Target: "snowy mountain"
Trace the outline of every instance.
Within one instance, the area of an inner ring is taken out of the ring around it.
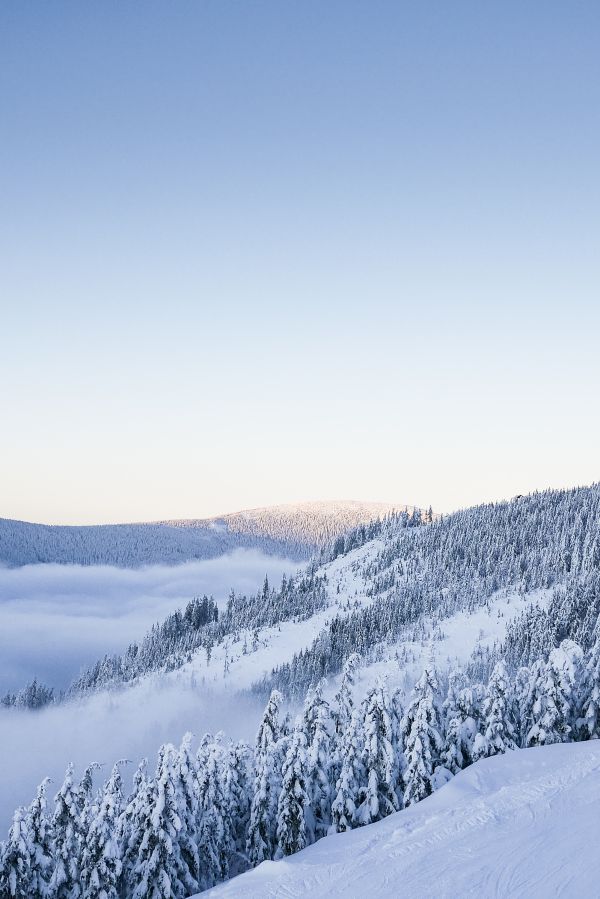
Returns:
[[[391,899],[404,895],[417,899],[496,896],[514,899],[542,899],[559,895],[578,897],[598,895],[600,860],[597,850],[600,791],[600,744],[594,742],[520,750],[477,762],[425,800],[365,828],[330,836],[282,861],[266,861],[258,867],[201,895],[207,899],[272,899],[290,897],[361,899],[368,896]]]
[[[306,560],[333,539],[355,527],[396,511],[413,511],[413,507],[389,503],[370,503],[351,501],[291,504],[249,510],[206,519],[180,520],[114,525],[82,526],[45,525],[0,518],[0,564],[11,566],[41,563],[96,565],[101,564],[128,567],[160,563],[175,564],[190,560],[215,558],[238,548],[257,548],[266,553],[296,560]]]
[[[578,804],[599,764],[600,710],[600,485],[564,491],[551,491],[462,511],[439,519],[424,513],[399,513],[361,525],[329,542],[307,565],[275,587],[266,581],[253,595],[231,594],[226,604],[199,597],[165,619],[121,656],[106,656],[77,679],[67,701],[35,713],[3,711],[0,768],[27,767],[18,801],[23,802],[46,772],[59,781],[68,757],[78,762],[77,775],[69,767],[56,802],[54,833],[69,835],[75,870],[85,877],[87,828],[106,836],[109,812],[118,823],[119,841],[109,847],[123,861],[122,873],[103,872],[127,897],[156,883],[176,884],[164,896],[179,899],[233,877],[222,895],[326,895],[339,876],[343,895],[395,895],[397,879],[405,877],[412,895],[429,895],[430,881],[418,883],[418,858],[435,855],[441,895],[536,895],[570,881],[586,887],[585,873],[551,868],[549,881],[520,861],[509,822],[514,818],[537,851],[562,838],[562,823],[550,821],[547,806],[587,819]],[[101,758],[157,758],[126,788],[115,768],[96,800],[84,767],[101,754]],[[3,853],[5,871],[13,871],[32,833],[39,833],[40,797],[27,809],[18,809]],[[56,866],[62,849],[55,834],[49,854]],[[0,785],[0,804],[9,805],[1,791],[15,790],[15,777]],[[506,854],[503,866],[494,854],[494,838]],[[183,729],[205,736],[180,742]],[[38,740],[40,727],[53,739]]]

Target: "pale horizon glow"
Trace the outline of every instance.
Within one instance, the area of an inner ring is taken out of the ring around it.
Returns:
[[[324,498],[392,501],[448,511],[549,487],[569,487],[599,481],[600,295],[600,56],[597,51],[600,5],[584,0],[574,10],[561,4],[488,6],[474,2],[408,6],[388,0],[242,4],[218,1],[132,6],[33,2],[0,7],[0,193],[0,287],[2,298],[0,337],[0,516],[63,525],[207,517],[254,507]]]

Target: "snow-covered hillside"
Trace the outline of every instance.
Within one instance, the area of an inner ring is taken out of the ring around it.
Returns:
[[[239,548],[255,548],[269,554],[297,560],[305,560],[336,537],[359,525],[368,523],[393,511],[413,511],[413,507],[400,504],[345,501],[303,503],[261,508],[206,519],[178,520],[112,525],[84,526],[53,526],[0,518],[0,564],[11,566],[41,563],[50,563],[134,567],[151,564],[176,564],[191,560],[215,558]]]
[[[418,876],[412,864],[447,840],[447,880],[440,879],[442,895],[465,895],[472,879],[476,894],[519,894],[521,871],[497,885],[498,868],[486,874],[463,834],[481,826],[481,853],[490,852],[488,827],[503,828],[509,812],[523,822],[537,814],[536,797],[547,792],[551,805],[560,803],[562,774],[526,785],[542,754],[514,749],[556,743],[581,758],[597,751],[600,721],[600,487],[553,491],[468,510],[431,522],[428,516],[403,514],[361,526],[339,538],[308,565],[275,587],[266,580],[254,595],[231,594],[225,603],[198,597],[160,623],[121,656],[101,659],[74,684],[68,700],[33,714],[10,708],[0,722],[0,769],[11,770],[9,816],[16,803],[28,801],[35,785],[48,772],[56,778],[69,757],[78,760],[77,780],[86,762],[159,753],[155,767],[140,773],[125,803],[117,770],[103,789],[107,808],[118,808],[123,837],[125,895],[133,894],[147,878],[184,878],[168,896],[179,899],[201,887],[208,888],[266,860],[290,855],[313,843],[334,847],[348,847],[353,859],[381,844],[395,863],[406,865],[406,883]],[[366,860],[365,870],[378,865],[373,890],[358,869],[354,881],[362,896],[398,887],[381,860]],[[302,872],[300,885],[276,886],[274,895],[318,895],[339,871],[311,885]],[[75,852],[86,846],[85,829],[94,815],[90,790],[82,797]],[[297,870],[287,862],[259,868],[257,895],[269,895],[259,878]],[[19,812],[4,854],[18,855]],[[177,748],[183,728],[196,732],[196,754],[187,740]],[[160,840],[162,869],[154,870],[153,839]],[[503,752],[511,762],[472,764]],[[342,839],[325,837],[330,827],[353,834]],[[426,798],[454,775],[458,778],[431,800]],[[70,794],[74,776],[69,768],[62,788]],[[88,720],[100,728],[90,747]],[[42,724],[50,739],[31,739]],[[26,812],[33,829],[39,803]],[[428,818],[438,822],[430,839],[426,833]],[[525,892],[537,889],[536,880],[523,880]],[[499,772],[488,782],[480,779],[487,770]],[[186,819],[185,829],[177,830],[172,821]],[[513,773],[510,764],[526,766]]]
[[[600,743],[596,742],[557,745],[514,751],[475,763],[427,799],[368,827],[341,834],[330,835],[301,852],[280,861],[270,861],[201,895],[207,899],[289,899],[296,897],[355,899],[395,899],[400,896],[446,899],[461,897],[509,897],[513,899],[598,896],[600,879],[600,856],[598,851],[600,792]]]

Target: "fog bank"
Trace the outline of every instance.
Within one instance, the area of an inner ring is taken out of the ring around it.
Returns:
[[[133,570],[104,566],[68,566],[49,564],[32,565],[14,569],[0,568],[0,696],[9,690],[18,690],[35,677],[59,689],[65,688],[81,669],[107,653],[122,652],[132,640],[140,640],[151,625],[199,594],[212,594],[219,602],[224,602],[231,588],[243,593],[253,593],[261,586],[266,573],[272,583],[277,583],[283,574],[295,571],[299,567],[297,562],[265,555],[258,551],[241,549],[218,559],[195,561],[176,566],[154,566]]]

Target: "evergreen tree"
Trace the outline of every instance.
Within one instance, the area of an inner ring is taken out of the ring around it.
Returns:
[[[255,781],[250,816],[247,850],[250,864],[256,865],[267,859],[273,858],[276,844],[276,817],[277,803],[281,785],[280,754],[278,750],[279,730],[279,710],[282,700],[281,694],[277,691],[272,691],[258,731],[255,750]]]
[[[188,732],[184,736],[179,751],[173,755],[173,774],[178,813],[181,825],[178,837],[182,863],[182,872],[181,876],[187,890],[191,893],[198,891],[200,880],[200,866],[198,848],[198,823],[199,817],[198,784],[196,763],[191,752],[192,734]]]
[[[47,899],[49,892],[49,884],[52,871],[52,842],[50,832],[50,825],[46,813],[47,804],[46,795],[47,784],[51,781],[47,778],[39,785],[36,796],[27,811],[26,823],[32,859],[31,864],[32,875],[30,887],[30,899]]]
[[[302,725],[305,734],[307,747],[306,756],[306,785],[311,811],[308,836],[310,843],[326,835],[331,822],[331,787],[330,778],[332,721],[328,704],[323,698],[323,682],[319,682],[315,688],[309,691],[305,702]]]
[[[205,742],[200,765],[198,769],[200,820],[198,831],[198,846],[200,866],[200,889],[208,889],[227,877],[229,872],[229,860],[233,850],[233,837],[229,812],[228,798],[225,793],[223,775],[223,751],[219,740],[213,739],[209,742]]]
[[[81,896],[80,875],[82,843],[80,829],[80,812],[73,784],[73,763],[67,769],[63,783],[55,798],[55,808],[51,823],[51,831],[53,847],[53,869],[50,882],[50,896],[54,899],[77,899]]]
[[[363,758],[362,717],[359,709],[355,709],[352,714],[352,718],[343,735],[340,748],[341,767],[335,788],[335,794],[332,806],[332,826],[335,832],[344,832],[351,829],[359,824],[357,813],[360,803],[360,794],[361,786],[365,781]]]
[[[104,786],[97,811],[90,823],[82,853],[81,874],[82,895],[87,899],[118,899],[118,888],[122,865],[122,846],[119,839],[119,821],[123,804],[122,783],[119,763],[114,765],[110,777]]]
[[[301,728],[295,728],[288,741],[288,747],[283,766],[282,785],[278,801],[277,818],[277,855],[282,856],[290,855],[304,848],[308,842],[306,818],[310,800],[307,790],[307,774],[308,764],[306,736]]]
[[[512,700],[510,694],[510,686],[505,662],[502,660],[496,663],[489,681],[483,706],[482,730],[476,737],[473,752],[474,760],[490,756],[517,748],[515,728],[511,718]]]
[[[5,899],[29,899],[32,882],[34,876],[32,850],[27,823],[27,812],[25,808],[17,808],[14,813],[12,825],[10,829],[7,842],[3,847],[2,856],[0,863],[0,896]]]
[[[228,827],[231,841],[231,848],[229,864],[231,877],[247,869],[246,843],[250,814],[251,792],[251,749],[241,741],[235,744],[229,744],[223,754],[221,778],[223,785],[229,823]]]
[[[12,899],[48,899],[49,891],[49,881],[51,873],[51,846],[48,823],[46,816],[46,779],[39,786],[35,798],[28,809],[20,808],[16,810],[10,830],[7,843],[0,847],[0,896]]]
[[[335,697],[333,709],[333,715],[336,735],[343,735],[350,723],[354,707],[354,701],[353,694],[356,678],[356,674],[359,668],[361,659],[359,653],[352,653],[348,658],[344,664],[340,683],[340,687]]]
[[[151,788],[148,782],[147,773],[147,759],[143,759],[134,774],[132,792],[127,801],[118,823],[118,837],[122,850],[122,867],[121,882],[123,886],[123,892],[128,896],[132,894],[136,883],[134,871],[137,864],[139,850],[145,835],[147,816],[147,809],[151,801]]]
[[[379,679],[374,687],[370,690],[364,704],[363,725],[364,739],[362,759],[365,781],[361,786],[360,797],[360,805],[356,813],[356,819],[361,824],[367,824],[378,820],[399,809],[400,805],[397,797],[398,774],[398,761],[394,752],[394,733],[392,721],[391,705],[387,688],[383,680]]]
[[[441,761],[445,768],[453,774],[471,764],[473,760],[473,749],[478,730],[478,724],[480,715],[481,685],[468,686],[464,672],[452,672],[449,677],[447,697],[443,705],[444,735],[444,745]]]
[[[175,748],[169,744],[160,748],[155,778],[148,785],[144,806],[140,809],[139,820],[143,833],[131,875],[133,883],[132,899],[183,899],[187,891],[183,878],[184,866],[181,857],[179,842],[181,826],[173,771]]]
[[[568,741],[572,736],[577,715],[574,707],[578,687],[577,680],[580,664],[581,650],[571,641],[563,641],[559,647],[551,651],[547,663],[533,668],[534,672],[537,676],[532,688],[533,701],[531,710],[533,722],[527,734],[526,746],[544,745]]]
[[[436,701],[437,679],[434,670],[425,669],[415,688],[415,696],[406,713],[403,723],[403,729],[405,736],[405,745],[406,767],[403,778],[404,788],[404,804],[408,806],[430,795],[434,788],[434,774],[439,761],[443,746],[440,730],[440,720]]]
[[[594,639],[584,671],[582,681],[580,697],[582,711],[577,730],[582,739],[600,739],[600,618],[594,630]]]

